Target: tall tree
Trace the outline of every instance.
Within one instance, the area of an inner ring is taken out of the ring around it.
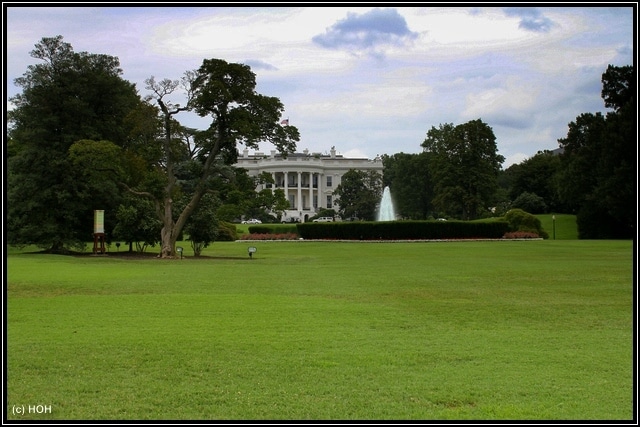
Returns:
[[[255,75],[247,65],[231,63],[218,59],[205,59],[198,70],[185,73],[181,84],[187,94],[187,103],[183,106],[171,103],[168,99],[180,85],[178,81],[163,80],[157,83],[153,77],[147,81],[147,88],[153,92],[152,96],[159,106],[164,127],[161,159],[155,163],[154,168],[162,183],[158,191],[130,188],[133,193],[147,197],[154,201],[158,217],[163,223],[161,234],[161,257],[175,257],[175,243],[190,216],[197,207],[204,194],[212,189],[216,173],[225,165],[233,164],[237,159],[237,144],[241,143],[250,148],[258,148],[259,142],[270,142],[283,153],[293,152],[300,135],[296,127],[279,125],[284,107],[278,98],[265,96],[257,93]],[[194,145],[188,150],[184,140],[177,137],[178,126],[174,122],[174,116],[185,110],[193,110],[201,116],[211,118],[211,123],[208,129],[194,135]],[[198,172],[187,184],[178,179],[177,170],[179,163],[190,162]],[[187,204],[178,212],[174,212],[173,199],[182,194],[188,194]]]
[[[426,219],[433,215],[432,201],[433,197],[433,187],[429,164],[430,153],[424,152],[417,154],[397,153],[391,156],[385,155],[383,159],[384,167],[384,186],[389,186],[392,190],[396,210],[402,217],[419,220]]]
[[[334,195],[338,198],[336,201],[339,207],[338,211],[341,216],[346,218],[351,217],[356,217],[360,219],[369,220],[375,219],[377,205],[380,201],[382,190],[382,177],[377,171],[364,171],[351,169],[342,176],[341,182],[334,191]]]
[[[636,94],[636,81],[635,68],[631,65],[618,67],[609,64],[602,76],[602,87],[601,96],[604,101],[605,107],[618,111],[627,105],[637,103]]]
[[[432,127],[422,145],[425,150],[431,153],[431,165],[435,194],[433,201],[435,207],[449,215],[463,219],[475,219],[485,214],[496,201],[497,178],[505,158],[498,154],[495,136],[491,127],[478,119],[460,125],[444,124],[438,128]]]
[[[577,214],[578,229],[580,238],[631,238],[636,231],[637,209],[636,203],[637,185],[637,103],[635,96],[635,68],[630,66],[619,67],[609,66],[602,76],[602,95],[606,107],[615,109],[605,115],[598,113],[583,113],[570,123],[567,137],[558,140],[560,147],[564,149],[561,172],[559,176],[559,187],[562,200],[574,209]]]
[[[557,177],[560,170],[560,157],[550,151],[541,151],[532,157],[525,160],[517,165],[513,165],[504,172],[511,174],[512,181],[509,190],[509,196],[512,201],[515,200],[524,193],[534,194],[542,198],[548,209],[553,212],[564,212],[565,210],[559,199],[557,187]],[[528,211],[531,213],[539,213],[535,212]]]
[[[87,180],[86,170],[71,161],[69,148],[80,140],[109,141],[118,146],[124,146],[129,131],[124,118],[141,102],[134,85],[122,79],[118,59],[112,56],[74,51],[71,45],[63,41],[62,35],[42,39],[30,53],[31,57],[43,62],[29,66],[23,76],[14,81],[23,91],[10,99],[15,108],[7,113],[9,125],[8,133],[14,149],[8,164],[8,243],[13,244],[35,244],[54,252],[61,252],[71,247],[80,247],[92,237],[93,209],[115,210],[119,200],[112,191],[103,191],[103,183],[96,179]],[[108,168],[108,159],[101,166]],[[108,180],[106,171],[103,175]]]

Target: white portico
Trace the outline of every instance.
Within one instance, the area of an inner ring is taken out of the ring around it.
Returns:
[[[343,175],[351,169],[366,171],[374,170],[382,175],[383,169],[382,159],[378,158],[371,160],[364,158],[346,158],[336,153],[335,147],[331,147],[330,154],[310,153],[306,150],[302,153],[296,153],[288,154],[286,158],[281,154],[273,150],[268,154],[257,152],[251,154],[245,149],[238,157],[238,161],[234,166],[246,169],[250,176],[257,176],[264,172],[270,173],[275,183],[274,187],[269,184],[259,186],[256,190],[260,192],[263,188],[282,188],[289,203],[289,208],[282,218],[296,218],[303,222],[315,215],[320,208],[338,209],[334,200],[333,192],[340,183]]]

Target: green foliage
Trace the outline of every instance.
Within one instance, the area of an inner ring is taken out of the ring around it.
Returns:
[[[138,125],[138,135],[147,138],[154,136],[154,125],[161,124],[159,136],[159,150],[144,150],[144,144],[136,145],[136,149],[140,150],[138,157],[147,161],[150,180],[142,180],[141,184],[152,184],[131,192],[148,197],[152,197],[160,207],[158,214],[163,224],[161,238],[162,258],[174,256],[175,243],[206,193],[216,191],[223,202],[222,189],[217,186],[226,180],[230,181],[234,179],[230,166],[237,161],[237,144],[241,143],[248,147],[257,147],[259,142],[270,142],[283,153],[294,151],[300,134],[295,126],[281,126],[279,120],[284,107],[278,98],[265,96],[257,93],[255,75],[247,65],[230,63],[220,59],[205,59],[199,69],[185,72],[181,80],[162,79],[158,81],[153,77],[146,80],[146,89],[153,93],[145,99],[157,102],[159,117],[155,122],[146,115],[151,111],[135,111],[141,115],[131,120]],[[279,207],[279,195],[266,192],[256,195],[254,190],[253,204],[235,205],[223,210],[224,220],[231,221],[238,212],[245,212],[244,208],[255,209],[259,206]],[[212,120],[206,131],[198,131],[181,126],[175,118],[177,114],[184,111],[193,111]],[[187,93],[188,99],[185,105],[172,104],[170,97],[175,95],[179,88]],[[197,254],[211,237],[198,237],[198,242],[194,249]],[[174,212],[173,199],[184,199],[180,210]],[[206,230],[213,233],[215,229]]]
[[[604,101],[605,107],[618,111],[633,102],[637,102],[637,86],[636,88],[637,78],[634,66],[629,65],[625,66],[614,66],[609,64],[602,76],[602,89],[601,96]]]
[[[629,230],[627,224],[621,222],[614,217],[600,204],[594,201],[589,200],[584,203],[577,214],[576,222],[578,227],[578,237],[581,239],[625,239],[629,238]]]
[[[154,246],[159,242],[160,232],[162,225],[155,213],[155,208],[151,200],[129,196],[125,199],[124,203],[119,206],[115,214],[117,223],[113,231],[113,236],[114,240],[123,240],[130,245],[129,250],[132,251],[134,244],[138,252],[144,252],[150,246]]]
[[[543,198],[534,193],[523,192],[512,202],[511,206],[514,208],[521,209],[525,211],[530,213],[535,214],[545,213],[547,210],[547,206]]]
[[[445,124],[438,128],[432,127],[427,133],[427,137],[421,145],[430,154],[430,167],[434,188],[433,204],[436,210],[443,212],[448,216],[467,220],[482,217],[490,207],[495,206],[497,188],[497,179],[504,157],[498,154],[495,136],[491,128],[479,119],[459,125]]]
[[[236,225],[232,223],[224,221],[219,221],[218,224],[217,237],[217,241],[234,241],[238,239],[238,235]]]
[[[605,116],[600,113],[585,113],[578,116],[574,122],[569,123],[569,130],[566,138],[557,140],[564,151],[561,159],[561,172],[559,176],[560,197],[577,215],[581,238],[629,238],[636,235],[637,215],[636,197],[637,193],[637,100],[635,96],[635,68],[630,66],[622,67],[609,66],[602,78],[603,86],[602,94],[606,106],[616,109]]]
[[[338,213],[344,218],[355,217],[366,220],[375,220],[376,209],[382,193],[382,187],[381,185],[382,177],[377,171],[363,171],[351,169],[342,176],[341,182],[334,191],[336,202],[339,207]]]
[[[28,67],[26,73],[15,82],[23,91],[10,100],[16,107],[8,113],[8,135],[14,147],[9,167],[8,182],[8,241],[14,244],[38,244],[55,252],[82,245],[91,234],[94,208],[114,212],[121,200],[113,182],[116,176],[110,171],[113,151],[107,144],[123,147],[126,143],[128,131],[125,118],[140,102],[134,85],[122,79],[118,59],[114,57],[73,51],[71,45],[62,41],[62,35],[51,38],[43,38],[31,53],[32,58],[43,61]],[[96,150],[86,140],[109,141]],[[101,163],[99,155],[104,153],[108,157]],[[96,178],[100,174],[97,168],[103,169],[101,174],[102,182]]]
[[[533,213],[542,213],[547,211],[546,209],[553,211],[566,211],[568,208],[561,203],[558,193],[558,185],[557,181],[561,166],[560,156],[550,151],[541,151],[534,156],[520,163],[509,167],[504,173],[511,182],[508,188],[509,198],[514,201],[524,193],[533,194],[541,198],[546,208],[541,210],[541,204],[538,202],[533,206],[522,205],[524,206],[512,205],[515,208],[521,208],[526,211]]]
[[[248,227],[248,231],[252,234],[284,234],[288,233],[297,234],[297,224],[272,224],[266,225],[265,223],[260,225],[252,225]]]
[[[430,158],[433,154],[426,152],[416,154],[398,153],[390,156],[383,155],[384,173],[383,186],[388,186],[393,189],[394,206],[397,214],[407,219],[424,220],[434,216],[432,201],[434,197],[432,179],[430,169]]]
[[[402,240],[431,239],[476,239],[491,238],[496,239],[501,238],[508,230],[508,223],[498,221],[485,222],[455,221],[396,221],[370,222],[359,221],[353,222],[306,223],[297,224],[298,234],[305,239],[333,239],[356,240]]]
[[[203,194],[203,196],[185,224],[184,231],[189,237],[189,240],[194,251],[194,256],[200,256],[203,248],[205,248],[215,241],[218,236],[218,221],[216,217],[216,210],[219,204],[219,200],[211,193]]]
[[[298,129],[294,126],[281,126],[279,121],[285,107],[278,98],[265,96],[257,93],[255,75],[248,65],[227,62],[220,59],[205,59],[195,74],[192,87],[194,92],[192,107],[202,117],[210,116],[212,120],[212,128],[216,129],[216,133],[221,151],[237,155],[236,144],[241,143],[248,147],[257,148],[259,142],[265,141],[271,143],[282,153],[289,153],[295,151],[296,143],[300,137]]]
[[[521,209],[510,209],[505,215],[504,219],[509,225],[510,231],[515,232],[532,232],[545,239],[549,237],[547,232],[542,229],[541,222],[537,217]]]

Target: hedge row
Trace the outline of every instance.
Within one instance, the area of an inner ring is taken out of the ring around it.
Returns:
[[[386,221],[384,222],[344,222],[310,223],[297,224],[298,235],[305,239],[373,240],[404,240],[427,239],[462,239],[485,238],[502,238],[509,230],[509,224],[503,221],[485,222],[450,221]]]
[[[295,224],[262,224],[260,225],[253,225],[247,228],[250,234],[282,234],[293,233],[297,235],[298,231]]]

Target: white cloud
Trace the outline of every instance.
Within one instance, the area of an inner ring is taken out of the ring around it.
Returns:
[[[633,8],[570,7],[566,8],[428,7],[369,6],[365,7],[94,7],[9,7],[6,12],[6,76],[8,97],[19,91],[11,82],[36,61],[28,55],[40,38],[61,35],[77,50],[118,56],[125,79],[132,81],[144,95],[144,80],[150,76],[177,79],[186,71],[199,67],[205,57],[252,64],[260,93],[281,98],[292,124],[299,128],[302,138],[298,147],[324,153],[333,145],[342,152],[365,157],[398,152],[417,153],[428,129],[443,123],[459,124],[480,118],[494,129],[500,154],[510,162],[557,146],[557,139],[565,137],[568,123],[584,112],[605,111],[600,95],[600,79],[608,64],[625,65],[634,63],[634,32]],[[349,39],[355,44],[314,44],[314,37],[329,34]],[[208,120],[190,117],[186,120],[204,127]]]
[[[506,169],[515,164],[518,164],[531,157],[531,156],[524,153],[515,153],[510,155],[505,158],[505,162],[503,164],[503,169]]]

